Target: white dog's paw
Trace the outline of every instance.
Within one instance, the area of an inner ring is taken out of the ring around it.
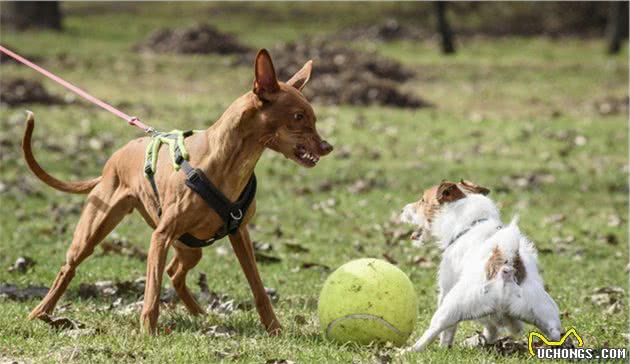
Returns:
[[[396,354],[397,357],[400,357],[405,355],[409,353],[416,352],[416,351],[413,346],[409,346],[398,350],[398,351]]]

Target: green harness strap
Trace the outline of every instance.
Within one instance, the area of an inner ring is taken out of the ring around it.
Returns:
[[[157,165],[160,147],[164,144],[168,144],[173,167],[177,172],[180,168],[180,165],[183,160],[188,160],[189,156],[184,143],[184,139],[196,132],[202,132],[202,130],[190,130],[182,131],[176,129],[166,133],[158,132],[154,133],[145,150],[145,156],[144,175],[149,181],[156,197],[158,208],[158,216],[161,216],[161,206],[159,198],[159,194],[155,180],[155,174],[157,170]]]

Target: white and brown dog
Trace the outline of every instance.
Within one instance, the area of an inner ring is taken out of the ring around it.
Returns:
[[[500,329],[506,328],[512,336],[522,331],[523,321],[535,325],[551,340],[559,340],[562,332],[558,307],[546,291],[537,267],[536,251],[533,245],[519,230],[516,218],[506,227],[501,221],[497,206],[487,197],[488,189],[463,180],[459,183],[445,181],[426,190],[420,200],[405,206],[401,215],[401,221],[419,226],[412,239],[422,241],[431,235],[439,241],[444,255],[439,270],[439,291],[438,308],[432,318],[430,326],[409,351],[422,351],[440,334],[440,345],[447,347],[451,346],[459,322],[467,320],[477,320],[484,325],[483,338],[488,343],[494,342]]]

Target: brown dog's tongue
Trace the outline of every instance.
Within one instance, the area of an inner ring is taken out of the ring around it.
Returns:
[[[423,229],[420,227],[419,227],[411,234],[410,239],[413,241],[420,240],[420,239],[422,235]]]

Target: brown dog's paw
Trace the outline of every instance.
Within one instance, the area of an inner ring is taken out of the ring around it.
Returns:
[[[32,310],[28,317],[28,320],[40,319],[46,322],[47,318],[48,318],[49,314],[46,310],[41,308],[41,305]]]

